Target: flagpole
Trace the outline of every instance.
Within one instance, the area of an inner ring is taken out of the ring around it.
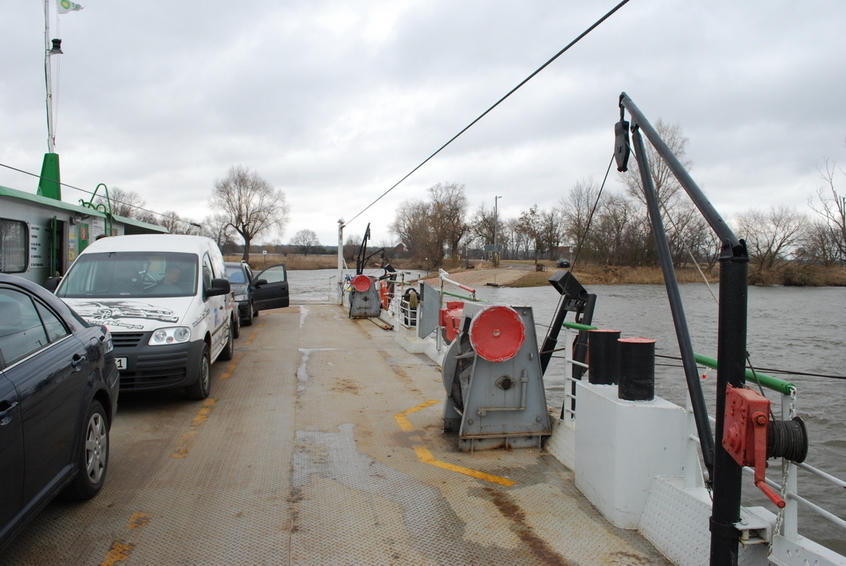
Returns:
[[[50,53],[52,42],[51,42],[49,26],[49,0],[44,0],[45,26],[45,71],[46,93],[47,126],[48,134],[48,153],[54,153],[53,113],[53,107],[52,83]]]
[[[49,0],[44,0],[45,20],[45,74],[48,141],[48,151],[44,156],[37,194],[43,196],[57,200],[62,200],[61,191],[59,156],[54,152],[53,109],[52,81],[50,56],[55,53],[61,53],[61,49],[51,50],[52,41],[50,36],[49,19],[50,15],[49,6]]]

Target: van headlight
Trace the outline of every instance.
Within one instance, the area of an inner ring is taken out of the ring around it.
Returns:
[[[161,345],[165,345],[188,342],[191,336],[191,330],[187,327],[171,327],[169,328],[162,328],[154,331],[148,343],[149,346]]]
[[[248,296],[245,294],[241,294],[239,295],[235,295],[233,299],[237,302],[243,302],[248,300]]]

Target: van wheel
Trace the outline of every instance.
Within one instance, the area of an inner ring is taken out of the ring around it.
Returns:
[[[100,490],[104,482],[108,466],[109,444],[109,431],[108,418],[102,404],[97,401],[93,401],[87,412],[81,442],[81,452],[77,466],[78,470],[72,482],[61,492],[61,498],[75,500],[89,499],[95,496]]]
[[[210,354],[208,344],[204,345],[197,380],[194,384],[190,385],[185,388],[186,398],[193,400],[202,400],[207,398],[210,393]]]
[[[226,344],[222,350],[220,354],[220,359],[227,361],[232,360],[234,355],[234,343],[233,336],[234,330],[231,321],[228,330],[228,335]]]

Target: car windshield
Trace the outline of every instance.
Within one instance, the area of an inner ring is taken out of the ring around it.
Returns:
[[[197,285],[197,268],[199,261],[197,255],[188,253],[162,252],[106,252],[100,253],[83,254],[76,260],[55,293],[61,298],[116,298],[162,296],[190,296],[195,294]]]
[[[240,266],[226,266],[226,276],[230,283],[241,284],[247,283],[245,277],[243,268]]]

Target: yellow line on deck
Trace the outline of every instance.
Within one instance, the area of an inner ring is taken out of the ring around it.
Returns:
[[[146,525],[149,521],[150,515],[145,513],[134,513],[131,517],[129,522],[126,526],[130,529],[134,530],[142,527]]]
[[[227,367],[225,371],[220,377],[221,380],[226,379],[232,376],[238,364],[245,354],[245,352],[241,351],[236,354],[234,358],[231,362]]]
[[[113,566],[118,562],[122,562],[128,558],[135,544],[119,541],[114,541],[104,560],[100,566]],[[145,513],[134,513],[125,527],[132,530],[136,530],[145,526],[149,521],[150,515]]]
[[[414,444],[413,448],[420,461],[440,468],[459,473],[501,485],[508,486],[514,485],[516,482],[511,480],[490,474],[445,462],[435,459],[429,450],[423,445],[421,440],[421,444]],[[393,416],[403,432],[411,432],[415,430],[406,416],[439,402],[435,400],[430,400]]]
[[[114,566],[117,562],[121,562],[127,559],[134,545],[127,543],[123,543],[119,541],[115,541],[100,566]]]
[[[436,400],[431,400],[423,403],[398,414],[394,417],[401,429],[405,432],[409,432],[415,429],[407,419],[406,416],[413,413],[428,407],[439,402]]]
[[[207,420],[212,408],[217,400],[213,398],[207,398],[204,402],[202,407],[195,416],[190,426],[190,430],[182,436],[176,451],[172,457],[175,458],[183,458],[187,456],[189,449],[193,443],[194,438],[198,433],[197,428]]]

